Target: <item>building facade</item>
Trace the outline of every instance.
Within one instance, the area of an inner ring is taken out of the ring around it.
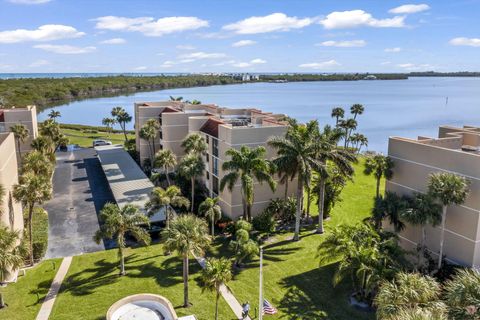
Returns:
[[[135,103],[135,124],[137,151],[139,151],[141,162],[151,157],[148,143],[139,137],[139,131],[142,125],[150,118],[155,118],[160,122],[161,127],[155,140],[155,150],[166,149],[172,150],[179,161],[184,155],[181,143],[189,133],[198,133],[202,135],[207,143],[208,149],[203,158],[206,165],[205,174],[201,179],[212,197],[219,196],[222,213],[232,218],[241,217],[243,210],[240,182],[231,191],[226,188],[221,192],[220,187],[220,182],[224,175],[222,168],[223,162],[227,160],[225,153],[230,148],[240,149],[244,145],[250,147],[264,146],[267,150],[267,158],[272,159],[275,155],[275,151],[268,147],[267,142],[270,137],[284,135],[287,129],[287,124],[281,120],[286,116],[268,113],[252,108],[239,109],[223,108],[213,105],[195,105],[172,101],[167,102]],[[268,185],[255,182],[255,197],[252,209],[252,214],[258,214],[267,206],[271,199],[282,198],[285,193],[284,186],[278,185],[276,191],[271,191]],[[296,191],[297,180],[288,183],[287,195],[294,195]]]
[[[4,188],[5,193],[1,202],[0,211],[0,226],[6,226],[14,230],[23,230],[23,221],[21,204],[16,202],[13,198],[12,194],[13,192],[13,186],[18,183],[18,168],[16,152],[16,145],[13,133],[0,133],[0,185]]]
[[[32,150],[31,144],[34,139],[38,137],[37,115],[35,106],[28,106],[24,108],[20,108],[0,109],[0,133],[5,132],[10,132],[11,127],[17,124],[21,124],[25,126],[29,131],[29,135],[27,139],[20,145],[20,153],[21,155]]]
[[[397,137],[390,137],[389,142],[388,154],[395,163],[393,178],[386,182],[386,190],[402,195],[418,192],[426,193],[429,175],[436,172],[448,172],[463,176],[470,182],[470,191],[468,197],[463,205],[449,207],[447,213],[445,232],[444,252],[448,260],[462,265],[480,267],[480,128],[468,126],[461,128],[442,126],[439,130],[438,138],[419,137],[415,140]],[[413,249],[420,243],[421,235],[421,228],[409,225],[399,235],[403,246],[409,249]],[[438,256],[441,226],[433,227],[427,226],[427,245],[433,256]]]

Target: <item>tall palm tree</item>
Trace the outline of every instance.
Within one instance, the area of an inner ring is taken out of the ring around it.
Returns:
[[[218,258],[210,258],[206,260],[205,267],[202,271],[202,275],[201,277],[203,290],[207,289],[207,290],[216,292],[215,307],[215,320],[218,320],[218,309],[219,301],[221,293],[220,290],[221,286],[226,284],[232,279],[231,264],[231,260],[224,258],[216,259]]]
[[[231,148],[225,152],[225,156],[231,158],[223,163],[222,170],[226,172],[220,183],[220,188],[223,192],[226,186],[231,192],[240,179],[241,185],[241,189],[244,218],[248,221],[252,219],[251,210],[254,200],[254,186],[255,180],[261,184],[267,182],[271,190],[275,190],[276,184],[272,176],[272,165],[269,161],[265,159],[266,153],[266,149],[261,146],[253,148],[242,146],[239,150]]]
[[[198,154],[190,153],[183,157],[179,164],[178,168],[179,174],[183,176],[191,181],[191,212],[195,211],[194,210],[195,182],[196,178],[202,175],[205,169],[205,164],[202,158]]]
[[[168,149],[162,149],[164,150],[159,150],[156,154],[153,162],[154,168],[159,168],[157,167],[163,168],[167,181],[168,186],[170,186],[169,169],[171,168],[173,169],[177,164],[176,157],[174,153],[170,150]]]
[[[398,232],[403,230],[405,226],[401,218],[404,217],[406,211],[409,210],[409,205],[407,201],[403,198],[398,195],[394,192],[386,191],[384,197],[380,196],[375,199],[374,206],[372,210],[372,214],[373,224],[376,230],[380,232],[382,228],[382,221],[387,218],[388,218],[391,225],[393,225],[395,231]]]
[[[368,146],[368,138],[364,135],[359,133],[355,133],[350,136],[350,141],[352,144],[352,148],[356,149],[357,150],[357,154],[359,154],[362,147],[363,146]]]
[[[52,163],[48,157],[43,154],[40,151],[34,150],[28,153],[23,157],[22,173],[31,172],[36,175],[43,176],[47,178],[50,178],[54,168]]]
[[[373,174],[376,180],[376,198],[380,197],[380,184],[383,177],[388,180],[392,178],[393,174],[394,163],[390,157],[379,154],[375,154],[375,155],[367,158],[364,165],[364,172],[367,176]]]
[[[447,280],[444,286],[446,302],[449,308],[449,313],[452,318],[450,319],[467,320],[476,320],[480,319],[480,271],[473,269],[466,269],[458,270],[451,280]]]
[[[117,121],[113,118],[106,117],[102,119],[102,124],[107,127],[108,133],[111,134],[113,129],[113,127],[116,122]]]
[[[199,209],[199,213],[209,219],[211,224],[211,233],[212,239],[214,236],[214,230],[215,222],[219,219],[221,218],[222,214],[221,208],[218,204],[219,199],[217,198],[207,198],[200,204]]]
[[[15,185],[14,184],[13,195],[16,201],[21,202],[24,208],[27,208],[28,216],[29,242],[30,265],[34,265],[33,246],[33,239],[32,224],[35,205],[40,205],[51,198],[52,194],[52,188],[50,178],[45,176],[37,175],[31,172],[27,172],[20,177],[19,184]]]
[[[153,159],[156,152],[155,147],[155,139],[159,130],[160,126],[159,122],[155,119],[150,119],[146,121],[146,122],[140,129],[139,134],[140,138],[146,140],[149,146],[150,152],[150,159],[153,164],[154,159]]]
[[[183,207],[188,208],[190,203],[188,199],[182,196],[180,188],[176,186],[169,186],[166,190],[159,187],[154,187],[150,195],[150,200],[146,204],[146,208],[149,214],[153,214],[160,209],[164,208],[166,223],[166,227],[168,230],[171,217],[172,219],[171,210],[170,206]]]
[[[60,125],[52,120],[50,119],[45,121],[44,121],[40,128],[40,134],[43,136],[47,137],[51,140],[53,145],[52,149],[53,149],[52,153],[54,153],[61,145],[65,145],[68,144],[68,137],[65,136],[61,131]]]
[[[129,140],[128,139],[126,132],[126,124],[132,121],[132,116],[129,115],[124,108],[120,107],[114,107],[111,112],[111,114],[115,119],[115,120],[120,126],[124,134],[125,141]]]
[[[311,121],[305,125],[300,125],[294,120],[289,119],[289,129],[284,137],[273,137],[268,142],[269,146],[275,149],[277,153],[277,157],[274,161],[282,166],[290,166],[291,178],[298,177],[297,192],[297,207],[295,227],[295,233],[293,238],[294,242],[299,240],[300,224],[301,212],[303,200],[304,188],[305,185],[309,186],[313,169],[319,166],[316,143],[314,139],[318,125],[318,121]]]
[[[55,147],[54,143],[49,137],[45,136],[39,136],[32,141],[31,145],[34,150],[38,151],[48,158],[52,163],[54,163],[56,159],[55,158]]]
[[[344,131],[344,148],[346,148],[348,147],[348,143],[350,140],[350,136],[352,132],[356,129],[358,124],[356,120],[351,118],[350,119],[342,120],[339,121],[338,127],[343,129]]]
[[[165,229],[162,233],[162,236],[165,240],[165,247],[167,251],[177,251],[178,255],[183,258],[183,271],[184,293],[184,307],[189,307],[188,281],[189,271],[189,258],[190,252],[196,256],[203,255],[203,254],[210,244],[211,238],[208,234],[208,227],[205,221],[191,214],[179,216],[173,219],[169,229]]]
[[[332,109],[331,113],[331,117],[336,119],[336,126],[340,125],[339,124],[340,119],[342,119],[343,118],[345,114],[345,110],[341,107],[336,107]]]
[[[413,198],[406,198],[409,203],[409,208],[402,213],[401,218],[412,225],[420,226],[422,235],[420,246],[420,251],[417,257],[417,261],[421,271],[424,266],[424,258],[426,247],[426,226],[430,225],[434,227],[438,226],[441,222],[442,218],[442,212],[441,207],[429,194],[414,193]]]
[[[14,231],[0,225],[0,290],[7,279],[7,277],[13,269],[13,271],[18,269],[23,265],[25,253],[24,245],[20,241],[20,235],[18,231]],[[0,291],[0,309],[6,307],[2,292]]]
[[[49,119],[54,120],[52,121],[56,122],[56,118],[62,117],[61,116],[61,115],[60,111],[55,111],[57,110],[52,109],[48,115]]]
[[[191,153],[202,154],[206,152],[208,147],[205,140],[200,134],[196,133],[191,133],[183,140],[181,145],[184,150],[186,154]]]
[[[100,219],[102,223],[99,230],[95,233],[94,239],[97,243],[101,242],[103,238],[110,239],[114,239],[117,243],[120,260],[120,275],[125,275],[124,249],[126,248],[126,234],[133,236],[137,241],[147,245],[149,244],[151,240],[149,234],[142,226],[146,225],[148,226],[150,222],[148,218],[138,210],[138,208],[132,205],[127,205],[120,209],[116,204],[111,203],[107,203],[100,212]]]
[[[432,316],[430,319],[446,320],[446,312],[447,308],[440,298],[441,291],[441,287],[433,278],[415,273],[408,273],[400,272],[394,281],[384,281],[380,287],[379,291],[375,299],[375,304],[377,307],[377,319],[388,320],[400,320],[399,315],[407,313],[418,312],[426,313]]]
[[[363,114],[363,113],[365,109],[363,105],[359,104],[353,104],[350,109],[351,114],[353,114],[353,119],[356,120],[357,116]]]
[[[344,177],[350,177],[353,175],[354,171],[352,163],[357,161],[354,154],[346,149],[342,149],[337,147],[338,142],[341,136],[338,130],[333,129],[327,125],[322,130],[318,129],[317,134],[315,138],[316,142],[316,157],[318,161],[313,169],[318,174],[319,180],[318,209],[319,209],[317,233],[321,234],[324,232],[323,225],[325,201],[325,187],[326,181],[329,177],[330,169],[329,171],[328,163],[333,164]]]
[[[25,142],[29,135],[29,131],[24,124],[16,124],[11,127],[10,126],[10,131],[13,132],[17,147],[18,158],[21,164],[22,160],[21,155],[21,144]]]
[[[428,193],[442,203],[442,213],[441,230],[440,245],[438,261],[438,269],[440,269],[442,265],[444,240],[446,217],[448,206],[453,205],[460,205],[464,203],[469,193],[469,183],[466,178],[452,173],[443,172],[439,172],[430,175],[428,185]]]

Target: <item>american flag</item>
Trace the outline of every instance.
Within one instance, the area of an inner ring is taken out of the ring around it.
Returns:
[[[262,314],[265,314],[272,315],[277,313],[277,309],[265,299],[264,298],[263,305]]]

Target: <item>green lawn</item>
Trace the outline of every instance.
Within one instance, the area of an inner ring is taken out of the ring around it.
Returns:
[[[81,130],[70,129],[62,128],[62,132],[69,138],[71,144],[77,144],[82,147],[91,147],[93,140],[98,139],[103,139],[110,140],[114,144],[124,144],[124,137],[123,133],[114,133],[110,134],[106,132],[100,131],[96,133],[88,133]],[[129,139],[133,139],[135,136],[132,134],[127,134]]]
[[[61,259],[55,259],[42,262],[33,268],[26,271],[26,275],[20,277],[16,283],[10,284],[5,288],[0,288],[5,294],[5,300],[9,307],[0,310],[0,319],[11,320],[31,320],[35,319],[37,314],[50,286],[53,279],[60,265]]]
[[[292,233],[277,235],[271,243],[264,245],[264,297],[272,303],[279,311],[277,315],[268,317],[268,319],[374,319],[374,314],[358,311],[348,306],[348,295],[352,292],[348,280],[336,287],[332,287],[333,264],[319,268],[319,263],[316,254],[316,250],[323,236],[314,234],[312,226],[309,230],[304,230],[301,235],[301,242],[291,242]],[[342,194],[343,201],[336,205],[332,213],[330,220],[326,222],[326,232],[333,226],[345,223],[353,224],[358,222],[369,215],[373,201],[375,186],[374,178],[363,175],[363,162],[356,166],[356,175],[354,182],[347,185]],[[243,269],[237,273],[234,279],[229,285],[236,297],[242,302],[249,300],[252,306],[252,310],[258,306],[258,259],[250,263]],[[216,252],[226,252],[226,243],[217,240]],[[312,211],[317,210],[314,206]]]
[[[176,310],[178,316],[195,314],[199,320],[212,319],[214,314],[214,295],[209,292],[202,293],[198,284],[200,268],[196,261],[191,260],[190,269],[190,299],[193,306],[187,309],[181,307],[183,299],[182,262],[176,255],[164,256],[162,245],[154,245],[147,247],[129,250],[126,266],[127,275],[123,277],[118,276],[117,249],[74,257],[72,264],[62,286],[61,292],[56,301],[50,320],[66,320],[77,319],[88,320],[103,319],[109,307],[115,302],[129,295],[140,293],[150,293],[163,295],[171,301]],[[221,298],[219,319],[233,319],[234,315],[226,303]]]

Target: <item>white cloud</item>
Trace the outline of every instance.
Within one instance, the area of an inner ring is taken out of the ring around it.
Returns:
[[[170,61],[168,60],[164,62],[160,65],[160,68],[170,68],[177,63],[173,62],[175,61]]]
[[[250,46],[255,44],[258,42],[251,40],[239,40],[241,41],[234,42],[232,45],[232,47],[239,47]]]
[[[256,59],[254,59],[249,62],[252,64],[264,64],[268,61],[258,58]]]
[[[332,59],[333,60],[330,60],[322,62],[318,62],[301,64],[299,66],[300,68],[319,69],[326,69],[341,65],[338,62]]]
[[[419,64],[409,63],[405,63],[403,64],[397,64],[397,67],[411,71],[428,70],[432,69],[433,67],[432,65],[428,64]]]
[[[288,31],[292,29],[299,29],[307,26],[313,23],[313,19],[309,18],[305,18],[301,19],[296,17],[290,17],[282,13],[275,13],[265,16],[255,16],[230,24],[223,26],[224,30],[232,31],[238,34],[252,34],[265,33],[279,31]]]
[[[196,17],[166,17],[155,20],[153,17],[144,17],[132,18],[113,16],[105,16],[94,19],[97,22],[95,28],[100,29],[118,31],[123,31],[140,32],[147,36],[157,37],[172,33],[190,30],[194,30],[209,26],[208,21],[200,19]]]
[[[126,43],[126,40],[122,38],[111,38],[113,39],[110,39],[106,40],[100,42],[103,44],[122,44]]]
[[[352,40],[340,41],[336,41],[330,40],[332,41],[326,41],[315,45],[318,45],[316,46],[336,47],[363,47],[367,45],[366,41],[362,40]]]
[[[385,61],[380,63],[382,65],[388,65],[392,63],[389,61]]]
[[[402,5],[395,8],[390,9],[389,12],[395,14],[410,14],[425,11],[430,9],[430,6],[426,4],[405,4],[407,5]]]
[[[50,62],[46,60],[41,59],[36,61],[35,61],[30,64],[29,67],[36,68],[34,67],[39,67],[48,65],[52,64]]]
[[[363,26],[384,28],[389,27],[405,27],[404,22],[405,16],[396,16],[392,18],[382,19],[378,19],[374,18],[371,14],[366,12],[362,10],[350,10],[352,11],[333,12],[329,14],[323,19],[318,22],[328,29],[353,28]]]
[[[52,0],[8,0],[8,2],[16,4],[24,4],[31,5],[40,4],[44,4],[49,2]]]
[[[147,69],[147,67],[145,66],[140,66],[133,69],[136,71],[142,71]]]
[[[178,45],[175,47],[179,50],[194,50],[195,48],[194,46],[188,45]]]
[[[45,44],[43,45],[35,45],[34,48],[41,49],[45,51],[60,54],[79,54],[90,53],[96,50],[96,47],[91,46],[83,47],[78,47],[67,45],[57,45]]]
[[[399,47],[396,47],[392,48],[385,48],[384,51],[390,53],[396,53],[401,51],[402,49]]]
[[[49,41],[62,39],[75,38],[85,35],[86,33],[77,31],[74,27],[63,25],[43,25],[38,28],[34,30],[21,29],[2,31],[0,31],[0,43],[14,43],[30,41]]]
[[[184,54],[179,56],[179,58],[186,60],[192,60],[187,62],[189,62],[202,59],[214,59],[223,58],[227,56],[223,53],[216,53],[196,52],[192,52],[194,53]]]
[[[230,63],[233,67],[242,68],[252,67],[256,65],[268,63],[266,62],[268,61],[258,58],[251,60],[248,62],[234,61],[230,61]]]
[[[458,38],[454,38],[449,41],[450,44],[456,46],[465,46],[480,47],[480,38],[472,38],[460,37],[456,37]]]

